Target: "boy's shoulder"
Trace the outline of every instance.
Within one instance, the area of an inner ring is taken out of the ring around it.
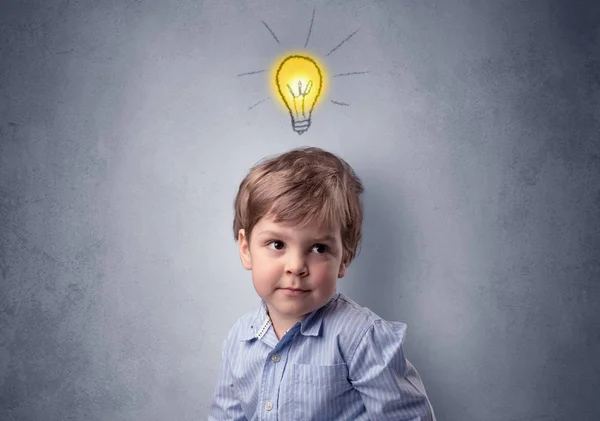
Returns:
[[[359,346],[379,349],[396,346],[404,342],[407,325],[402,322],[385,320],[369,308],[362,306],[344,294],[338,293],[332,302],[325,308],[321,317],[305,329],[308,332],[317,332],[322,338],[321,342],[330,348],[333,343],[341,354],[344,361],[350,362]]]
[[[401,322],[391,321],[385,320],[369,308],[362,306],[344,294],[342,293],[337,293],[327,312],[323,316],[323,323],[332,326],[338,326],[345,329],[351,327],[354,332],[368,329],[376,325],[383,324],[387,324],[396,326],[406,328],[406,324]]]

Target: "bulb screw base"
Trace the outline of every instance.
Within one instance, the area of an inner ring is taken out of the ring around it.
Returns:
[[[300,121],[292,120],[292,122],[293,130],[299,134],[300,135],[307,131],[310,126],[311,122],[311,120],[310,119],[306,119],[304,120],[298,120]]]

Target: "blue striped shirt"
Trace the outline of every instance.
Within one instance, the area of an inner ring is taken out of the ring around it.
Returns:
[[[235,323],[223,344],[222,366],[208,417],[208,421],[243,420],[327,420],[385,420],[436,421],[419,374],[405,357],[403,347],[406,329],[405,323],[385,321],[367,308],[362,307],[337,291],[327,305],[306,316],[278,340],[271,325],[264,302],[259,309],[247,314]]]

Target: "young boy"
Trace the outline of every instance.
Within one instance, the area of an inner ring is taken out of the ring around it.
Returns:
[[[221,371],[208,418],[213,421],[238,420],[389,420],[434,421],[435,417],[419,375],[405,357],[403,349],[406,325],[399,322],[388,322],[336,291],[336,280],[343,277],[355,256],[361,238],[363,186],[351,167],[343,160],[319,148],[301,148],[264,161],[253,167],[240,186],[235,201],[234,236],[238,240],[240,257],[244,268],[251,271],[254,288],[262,300],[259,308],[238,320],[231,329],[223,346]]]

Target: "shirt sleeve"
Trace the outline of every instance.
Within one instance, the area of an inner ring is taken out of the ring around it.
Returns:
[[[428,399],[420,377],[415,369],[405,357],[403,346],[407,325],[403,323],[377,320],[366,330],[350,360],[349,369],[349,375],[352,385],[361,395],[370,420],[375,421],[435,421],[435,415]]]
[[[209,410],[208,421],[247,421],[240,403],[237,398],[236,395],[227,354],[227,341],[224,341],[222,351],[222,362],[218,380],[211,405]]]

